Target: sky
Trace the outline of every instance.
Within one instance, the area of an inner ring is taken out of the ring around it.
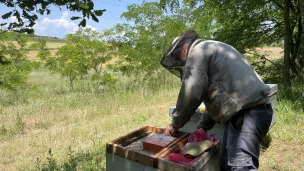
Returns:
[[[46,15],[40,16],[34,27],[35,34],[41,36],[50,36],[55,37],[64,38],[66,34],[68,34],[76,32],[78,28],[78,24],[80,20],[73,21],[69,19],[73,16],[81,16],[81,13],[72,12],[64,9],[60,10],[59,8],[55,7],[51,7],[51,15]],[[116,24],[120,23],[127,22],[119,17],[122,13],[127,11],[127,6],[133,4],[141,4],[143,0],[93,0],[95,9],[107,9],[102,16],[98,17],[99,20],[98,24],[92,20],[87,20],[87,27],[91,28],[94,30],[100,31],[111,28]],[[0,16],[8,12],[12,10],[12,8],[8,8],[2,4],[0,4]],[[12,22],[17,19],[13,17],[8,19],[8,22]],[[158,0],[146,0],[146,2],[157,1],[158,3]],[[0,24],[5,21],[0,17]]]

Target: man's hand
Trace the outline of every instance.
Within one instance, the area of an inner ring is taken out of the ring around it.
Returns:
[[[172,127],[171,123],[170,126],[169,124],[165,130],[165,131],[164,135],[173,137],[177,137],[178,135],[178,130],[176,130]]]

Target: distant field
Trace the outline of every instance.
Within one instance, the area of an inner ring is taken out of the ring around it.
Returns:
[[[65,43],[51,42],[47,42],[47,48],[51,49],[53,50],[50,50],[53,55],[57,52],[57,49],[65,45]],[[29,51],[28,56],[29,59],[34,61],[38,61],[39,59],[37,57],[38,51]],[[34,42],[29,42],[29,45],[33,43],[36,43]]]
[[[257,51],[261,52],[267,55],[268,55],[267,58],[272,60],[277,59],[282,59],[283,55],[283,49],[279,47],[264,47],[262,48],[257,48]]]
[[[257,48],[257,51],[262,53],[265,54],[268,59],[273,60],[282,59],[283,53],[283,49],[279,47],[264,47],[262,48]],[[47,42],[47,47],[51,49],[52,49],[51,52],[53,55],[58,51],[56,49],[61,47],[66,44],[65,43],[59,42]],[[40,59],[37,58],[37,55],[38,51],[29,51],[29,52],[28,56],[30,60],[36,61]],[[33,42],[29,42],[29,44],[35,43]]]
[[[58,48],[66,44],[63,42],[48,42],[47,40],[47,47],[50,48]],[[30,41],[27,43],[28,45],[29,46],[34,43],[36,43],[36,41]],[[16,41],[13,41],[13,45],[14,43],[18,48],[18,45]]]
[[[30,59],[32,61],[38,61],[41,59],[37,58],[38,51],[29,51],[28,54],[28,59]],[[57,53],[57,48],[56,50],[50,50],[53,55],[55,55],[56,51]]]
[[[64,42],[48,41],[47,42],[47,48],[50,49],[51,53],[54,55],[57,51],[57,49],[65,45],[65,43]],[[29,52],[28,50],[28,58],[31,60],[36,61],[40,60],[37,57],[38,51],[34,50],[30,50]],[[32,44],[37,42],[35,41],[29,41],[27,45],[29,45],[26,47],[28,47]],[[16,41],[12,41],[14,42],[12,43],[18,47],[18,45]]]

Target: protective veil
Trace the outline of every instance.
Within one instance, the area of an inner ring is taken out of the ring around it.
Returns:
[[[167,52],[168,53],[165,53],[161,61],[161,65],[163,66],[172,73],[182,79],[183,73],[183,68],[185,64],[182,60],[182,59],[181,55],[184,49],[184,48],[189,48],[186,50],[188,50],[192,43],[197,39],[199,39],[199,37],[197,33],[193,30],[188,30],[183,33],[179,37],[175,38]],[[186,47],[185,47],[185,43],[188,46]]]

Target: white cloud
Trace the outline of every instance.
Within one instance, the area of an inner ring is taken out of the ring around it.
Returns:
[[[18,22],[17,17],[13,16],[11,16],[8,20],[9,23]],[[20,18],[25,19],[23,17]]]
[[[34,26],[35,34],[37,35],[46,36],[50,36],[63,37],[67,34],[74,33],[78,30],[78,25],[69,19],[69,15],[68,11],[64,11],[66,12],[63,12],[60,18],[56,19],[50,19],[46,17],[42,21],[38,21]],[[94,30],[97,30],[97,28],[96,28],[89,25],[85,26]]]
[[[1,27],[0,28],[1,29],[5,29],[3,30],[7,29],[9,24],[14,22],[18,23],[18,21],[16,17],[15,16],[11,16],[7,19],[1,19],[0,17],[0,24],[3,23],[7,23],[5,26]],[[20,18],[24,20],[24,18],[22,17]]]
[[[91,30],[96,31],[97,29],[98,28],[88,25],[87,24],[86,28],[90,28]]]

